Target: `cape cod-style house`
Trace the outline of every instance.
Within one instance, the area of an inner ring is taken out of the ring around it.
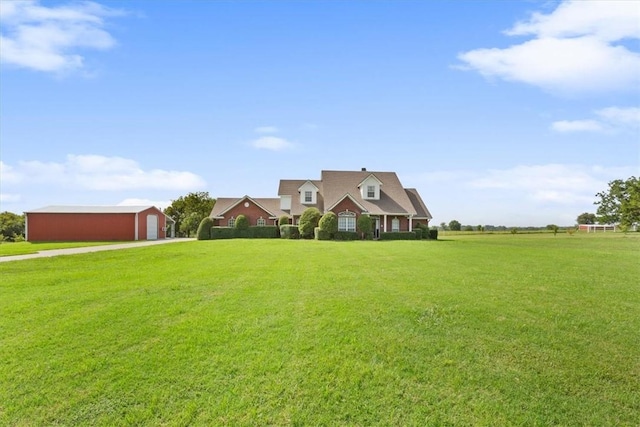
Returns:
[[[304,179],[284,179],[279,181],[278,198],[254,198],[247,196],[236,198],[218,198],[210,215],[216,226],[233,226],[238,215],[244,214],[248,219],[251,226],[278,225],[278,219],[284,215],[289,217],[291,223],[297,224],[302,212],[309,207],[316,207],[322,214],[331,211],[338,215],[339,231],[356,231],[357,218],[364,213],[370,216],[374,227],[374,236],[378,237],[381,232],[404,231],[412,231],[418,223],[427,224],[432,217],[420,195],[416,189],[403,187],[395,172],[370,172],[364,168],[359,171],[321,171],[320,180]]]

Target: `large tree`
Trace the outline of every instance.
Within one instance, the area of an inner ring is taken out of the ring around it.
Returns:
[[[448,225],[448,228],[453,231],[461,231],[461,224],[459,221],[455,220],[451,220]]]
[[[633,176],[625,180],[618,179],[608,183],[609,187],[607,191],[601,192],[595,195],[600,199],[593,203],[598,205],[597,212],[597,219],[599,223],[608,224],[619,224],[625,227],[640,223],[640,179]]]
[[[587,212],[580,214],[577,218],[577,224],[595,224],[597,220],[596,215],[592,213],[588,213]]]
[[[10,212],[7,211],[0,213],[0,240],[10,241],[14,241],[16,238],[23,237],[25,232],[25,224],[24,215],[20,215]]]
[[[215,203],[215,199],[211,198],[208,192],[192,192],[173,201],[163,212],[173,218],[176,222],[176,230],[183,236],[190,236],[196,232],[199,224],[203,218],[209,216]]]
[[[300,234],[302,238],[313,238],[314,234],[314,228],[318,226],[319,221],[322,216],[321,212],[315,207],[309,207],[301,214],[299,224],[298,226]]]

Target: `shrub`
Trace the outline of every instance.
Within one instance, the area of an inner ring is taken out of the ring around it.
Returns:
[[[248,230],[248,237],[253,238],[278,238],[278,227],[274,226],[251,226]]]
[[[416,233],[412,232],[405,231],[401,232],[384,232],[380,234],[380,240],[415,240],[416,238]]]
[[[437,240],[438,238],[438,229],[436,228],[431,228],[433,229],[429,229],[429,234],[428,232],[429,239],[433,240]]]
[[[361,235],[357,232],[345,231],[337,231],[334,235],[334,239],[337,240],[347,241],[352,240],[359,240]]]
[[[332,238],[338,230],[338,220],[337,215],[333,212],[327,212],[321,217],[319,221],[318,226],[322,232],[328,236],[328,239],[321,239],[323,240],[327,240]]]
[[[249,221],[248,219],[245,215],[241,214],[236,217],[235,222],[235,228],[239,230],[245,230],[249,228]]]
[[[314,228],[318,226],[319,221],[322,215],[318,209],[314,207],[310,207],[304,210],[301,216],[298,227],[301,238],[313,238],[314,234]]]
[[[206,217],[201,220],[201,221],[198,227],[197,232],[197,239],[200,240],[208,240],[211,238],[211,234],[210,230],[213,225],[213,221],[210,217]]]
[[[215,226],[210,228],[210,233],[211,239],[230,239],[235,237],[235,229],[231,227],[221,227]]]
[[[372,221],[369,215],[365,214],[361,214],[357,221],[357,228],[360,233],[362,233],[363,238],[365,238],[366,234],[372,231]]]
[[[283,225],[281,226],[280,227],[280,232],[281,238],[288,239],[299,239],[300,235],[298,226],[292,225]]]
[[[289,223],[289,216],[287,215],[281,215],[278,220],[278,224],[279,226],[284,225],[288,225]]]
[[[314,238],[317,240],[331,240],[331,234],[327,231],[319,227],[315,227],[314,232]]]
[[[423,235],[423,231],[422,228],[416,228],[414,231],[416,240],[421,240]]]

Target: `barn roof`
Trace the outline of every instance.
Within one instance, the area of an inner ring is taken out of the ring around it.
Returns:
[[[87,206],[53,205],[27,211],[26,213],[137,213],[153,208],[158,209],[153,206],[148,205],[146,206]]]

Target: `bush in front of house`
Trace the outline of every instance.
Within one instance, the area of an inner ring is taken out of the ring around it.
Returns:
[[[213,220],[209,217],[204,217],[201,221],[198,227],[196,235],[197,235],[197,240],[208,240],[212,237],[210,231],[213,224]]]
[[[429,239],[433,240],[437,240],[438,238],[438,229],[436,228],[431,228],[433,229],[429,229]]]
[[[280,234],[281,238],[286,239],[299,239],[300,235],[298,226],[292,225],[283,225],[281,226],[280,227]]]
[[[371,232],[372,230],[372,222],[371,217],[367,214],[362,214],[357,220],[357,230],[360,232],[363,239],[366,239],[367,234]]]
[[[245,215],[241,214],[236,217],[234,227],[239,230],[245,230],[249,228],[249,221],[248,219]]]
[[[328,232],[319,227],[315,227],[314,232],[314,236],[315,240],[331,240],[331,234]]]
[[[290,219],[288,215],[281,215],[278,220],[278,224],[279,226],[284,225],[286,225],[290,224]]]
[[[416,240],[422,240],[423,236],[423,232],[422,228],[416,228],[414,231]]]
[[[380,240],[415,240],[416,238],[416,233],[412,232],[404,231],[400,232],[384,232],[380,234]]]
[[[250,226],[248,230],[248,236],[246,237],[253,238],[279,238],[278,231],[278,226]]]
[[[212,240],[223,239],[231,239],[235,237],[235,228],[229,227],[214,226],[210,228],[210,237]]]
[[[332,239],[335,234],[338,230],[338,219],[337,215],[333,212],[329,211],[322,216],[319,221],[318,226],[322,233],[323,238],[320,240],[327,240]],[[329,238],[324,238],[326,234]]]
[[[359,240],[360,238],[360,233],[351,231],[337,231],[334,235],[334,240],[347,241],[355,240]]]
[[[318,209],[314,207],[310,207],[304,210],[301,216],[298,227],[300,233],[300,237],[309,239],[314,237],[314,230],[318,225],[320,219],[322,215]]]

